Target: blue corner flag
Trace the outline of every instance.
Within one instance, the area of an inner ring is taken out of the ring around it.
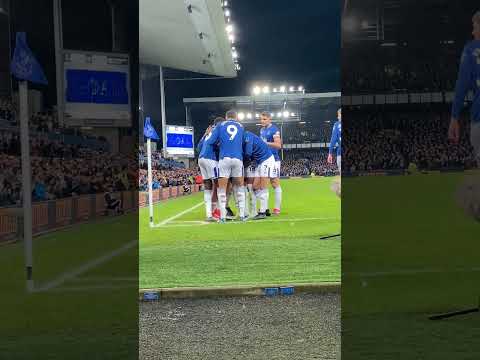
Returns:
[[[156,131],[152,125],[151,122],[150,117],[146,117],[144,125],[144,136],[147,138],[155,140],[159,140],[159,137]]]
[[[16,45],[11,63],[11,72],[16,78],[29,81],[35,83],[46,85],[48,84],[48,82],[42,68],[31,51],[26,42],[26,35],[23,31],[16,34]]]

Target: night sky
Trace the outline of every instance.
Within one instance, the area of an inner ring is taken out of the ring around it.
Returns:
[[[185,124],[185,114],[182,99],[188,97],[230,96],[249,95],[254,82],[271,81],[273,85],[282,83],[305,86],[307,92],[317,92],[340,91],[340,29],[341,7],[340,0],[331,0],[327,1],[309,0],[300,1],[280,0],[243,1],[231,0],[232,21],[235,26],[236,41],[235,45],[239,53],[239,61],[242,68],[236,79],[177,82],[166,82],[167,122],[174,124]],[[167,71],[166,77],[195,76],[198,74],[189,74]]]

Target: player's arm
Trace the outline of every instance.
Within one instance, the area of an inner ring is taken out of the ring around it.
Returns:
[[[329,146],[329,151],[327,161],[329,163],[333,163],[333,153],[336,145],[338,141],[338,127],[336,122],[333,129]]]
[[[458,142],[459,140],[459,117],[464,105],[465,97],[470,86],[471,77],[472,65],[471,57],[468,52],[468,45],[463,49],[462,57],[459,69],[458,76],[455,88],[455,93],[454,100],[452,106],[452,110],[451,119],[448,136],[451,141]]]
[[[267,143],[270,147],[275,149],[280,150],[282,146],[282,142],[281,138],[280,133],[278,130],[273,136],[274,141],[273,142],[269,142]]]
[[[217,126],[208,134],[206,134],[205,139],[205,143],[209,144],[209,145],[217,143],[219,138],[219,127]]]

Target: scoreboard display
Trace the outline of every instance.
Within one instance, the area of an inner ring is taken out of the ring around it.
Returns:
[[[194,131],[193,127],[166,125],[166,147],[167,155],[171,156],[175,156],[194,157]]]
[[[102,121],[115,126],[131,126],[130,64],[129,56],[125,54],[87,52],[64,50],[64,90],[65,114],[67,119],[78,119],[84,121],[95,120],[97,125],[102,125]]]

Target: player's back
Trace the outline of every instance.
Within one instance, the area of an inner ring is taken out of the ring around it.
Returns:
[[[244,149],[245,154],[252,158],[256,163],[260,163],[266,160],[272,156],[272,152],[270,148],[261,138],[254,134],[248,131],[245,132],[244,140],[245,144]]]
[[[219,158],[222,159],[226,157],[239,159],[243,161],[243,143],[244,129],[242,125],[238,122],[233,120],[228,120],[219,124],[215,130],[217,132],[219,148]]]

